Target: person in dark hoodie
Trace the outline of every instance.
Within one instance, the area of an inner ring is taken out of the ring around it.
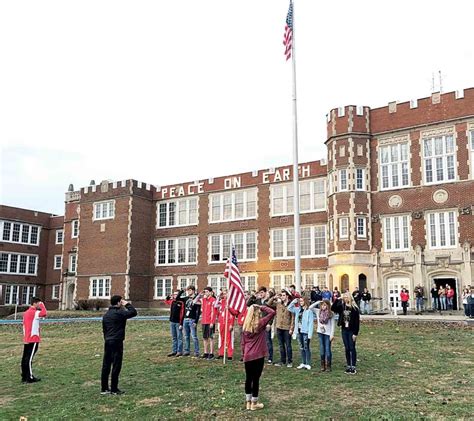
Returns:
[[[182,356],[183,350],[183,339],[182,335],[184,318],[185,304],[182,298],[184,294],[184,289],[179,291],[175,291],[171,297],[167,297],[167,301],[170,305],[170,327],[172,339],[172,351],[166,356],[171,357],[175,356],[177,357]]]
[[[137,311],[131,304],[124,300],[118,295],[111,296],[111,305],[103,317],[102,321],[104,340],[104,354],[101,378],[101,394],[110,394],[119,395],[125,393],[118,389],[119,375],[121,370],[123,355],[123,342],[125,338],[125,331],[127,319],[137,316]],[[109,375],[112,368],[111,382],[111,386],[109,390],[108,382]]]
[[[201,312],[201,294],[196,294],[195,286],[191,285],[187,287],[187,295],[185,303],[185,310],[183,326],[184,330],[184,351],[183,356],[190,356],[190,339],[192,336],[194,347],[194,357],[199,357],[200,353],[199,348],[199,341],[197,335],[197,326]]]
[[[346,292],[340,297],[336,299],[332,305],[331,310],[339,315],[338,326],[340,326],[343,341],[345,349],[347,366],[345,373],[348,374],[357,374],[356,367],[357,358],[356,347],[356,340],[359,333],[360,323],[360,317],[359,310],[351,293]]]

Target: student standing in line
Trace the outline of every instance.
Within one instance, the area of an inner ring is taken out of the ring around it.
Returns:
[[[175,356],[177,357],[181,356],[183,351],[183,342],[182,335],[184,315],[184,303],[182,300],[183,290],[179,291],[175,291],[171,297],[167,297],[167,301],[170,305],[170,327],[172,339],[172,351],[166,356],[171,357]]]
[[[434,283],[431,289],[432,305],[432,310],[437,311],[435,310],[439,310],[441,314],[441,307],[439,297],[439,292],[437,287]]]
[[[321,294],[322,298],[322,300],[327,300],[332,301],[332,294],[328,287],[324,286]]]
[[[101,378],[101,394],[110,394],[119,395],[125,393],[118,389],[119,375],[121,370],[123,355],[123,344],[125,337],[125,331],[127,319],[137,316],[137,311],[131,304],[124,300],[118,295],[113,295],[110,301],[111,305],[103,317],[102,321],[104,340],[104,354]],[[108,378],[112,368],[111,383],[111,388],[108,387]]]
[[[332,354],[331,345],[334,339],[335,323],[335,319],[331,310],[331,303],[327,300],[315,303],[311,307],[317,307],[312,311],[316,311],[317,325],[317,331],[320,343],[321,371],[331,371],[332,363]]]
[[[416,300],[416,310],[417,314],[422,314],[423,310],[424,298],[424,290],[422,286],[418,284],[415,288],[414,292]]]
[[[218,342],[219,354],[218,359],[222,359],[226,350],[227,360],[233,360],[234,342],[234,324],[235,318],[234,314],[227,309],[227,289],[223,287],[219,299],[216,303],[218,315],[219,329],[219,338]]]
[[[442,310],[446,310],[447,308],[446,292],[445,288],[442,287],[444,286],[440,286],[438,290],[439,299],[440,305],[440,311]]]
[[[300,343],[301,359],[301,363],[296,369],[304,369],[311,370],[311,355],[310,342],[313,334],[315,313],[310,306],[310,296],[305,296],[301,298],[295,298],[289,305],[287,309],[295,315],[295,327],[294,338],[296,333],[298,334],[298,339]],[[299,301],[299,305],[297,308],[296,306]]]
[[[247,302],[247,306],[250,306],[254,304],[261,305],[266,305],[271,297],[272,298],[275,294],[273,289],[266,290],[268,289],[263,286],[258,289],[257,293],[253,296],[251,296]],[[268,364],[273,364],[273,351],[272,330],[272,326],[273,320],[271,320],[267,326],[266,329],[268,353]]]
[[[201,294],[197,295],[195,287],[191,285],[187,287],[187,295],[185,303],[185,312],[183,325],[184,333],[184,351],[183,356],[190,356],[190,339],[192,335],[194,347],[194,357],[199,357],[199,341],[197,335],[197,327],[201,312]]]
[[[31,298],[31,305],[28,310],[26,310],[23,316],[23,340],[24,344],[22,360],[21,362],[22,378],[22,383],[32,383],[40,381],[41,379],[34,376],[32,370],[32,363],[34,355],[37,353],[41,339],[40,336],[40,318],[46,317],[47,311],[42,301],[36,297]]]
[[[362,306],[361,310],[361,314],[370,314],[370,307],[371,295],[367,288],[364,288],[364,290],[361,296],[361,302]]]
[[[294,330],[294,314],[289,311],[288,307],[290,303],[291,293],[285,289],[278,295],[270,299],[268,303],[268,306],[276,308],[276,329],[280,350],[280,362],[274,365],[278,367],[285,365],[289,368],[292,368],[292,346],[291,341]]]
[[[214,345],[213,338],[215,330],[215,326],[217,310],[215,307],[216,299],[213,295],[212,288],[208,286],[204,288],[203,292],[203,296],[201,300],[201,309],[202,313],[201,320],[203,336],[203,342],[204,352],[201,358],[210,360],[214,359]]]
[[[447,284],[446,287],[446,294],[447,306],[447,310],[453,310],[454,306],[454,298],[455,292],[454,294],[454,289],[452,288]]]
[[[403,315],[407,316],[407,311],[409,299],[409,294],[407,289],[406,288],[402,288],[402,290],[400,293],[400,297],[403,310]]]
[[[355,287],[355,289],[352,294],[357,306],[360,308],[360,304],[362,296],[362,295],[358,287]]]
[[[246,408],[250,411],[261,409],[265,406],[258,402],[259,394],[260,378],[263,371],[265,358],[267,354],[267,348],[265,330],[267,325],[275,315],[275,310],[269,307],[263,306],[253,305],[248,307],[246,316],[243,327],[243,336],[244,358],[246,376],[245,385],[245,392]]]
[[[351,294],[349,293],[344,293],[342,297],[338,298],[332,305],[331,310],[339,315],[338,324],[341,328],[341,332],[345,350],[347,367],[345,373],[348,374],[357,374],[356,365],[357,361],[356,340],[359,333],[360,323],[360,317],[359,310],[356,305]]]
[[[468,288],[467,287],[463,289],[462,298],[462,302],[464,309],[464,313],[466,317],[469,317],[468,304],[468,297],[470,296],[470,292]]]
[[[332,301],[335,302],[339,297],[340,299],[341,295],[340,291],[339,291],[337,286],[335,286],[332,294]]]

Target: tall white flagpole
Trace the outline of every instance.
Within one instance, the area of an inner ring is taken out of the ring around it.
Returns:
[[[295,250],[295,284],[297,292],[301,292],[301,269],[300,224],[299,182],[298,151],[297,109],[296,73],[295,46],[295,15],[294,0],[290,0],[293,6],[292,21],[292,74],[292,86],[293,132],[293,179],[294,201],[294,228]]]

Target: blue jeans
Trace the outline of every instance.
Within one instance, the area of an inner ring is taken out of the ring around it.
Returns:
[[[194,320],[185,318],[183,323],[184,335],[184,353],[190,353],[190,337],[192,336],[194,347],[194,354],[199,356],[199,343],[196,330],[196,326],[193,327]]]
[[[452,310],[453,308],[453,298],[446,298],[447,300],[447,308],[448,310]]]
[[[321,359],[324,359],[330,362],[332,359],[331,345],[330,336],[325,334],[319,333],[318,333],[320,345],[320,355]]]
[[[347,329],[342,329],[342,337],[345,349],[347,366],[350,367],[356,367],[357,357],[356,346],[353,337],[353,332]]]
[[[273,361],[273,343],[271,335],[271,330],[266,332],[266,339],[268,350],[269,355],[268,359],[272,361]]]
[[[278,329],[277,327],[277,335],[279,343],[280,355],[280,359],[282,364],[292,364],[292,352],[291,337],[288,330]]]
[[[447,301],[445,295],[444,297],[440,297],[440,310],[446,310],[447,308]]]
[[[423,297],[416,297],[416,308],[417,312],[419,312],[423,311]]]
[[[361,314],[370,314],[370,301],[366,301],[362,300],[361,303]]]
[[[172,338],[172,352],[175,353],[182,353],[183,349],[182,331],[183,330],[179,329],[180,325],[179,323],[171,322],[170,325],[171,334]]]
[[[300,347],[302,364],[309,365],[311,365],[311,357],[310,340],[307,333],[301,333],[300,331],[299,335]]]

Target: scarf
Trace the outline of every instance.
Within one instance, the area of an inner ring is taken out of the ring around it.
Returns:
[[[319,316],[319,320],[321,324],[327,324],[327,323],[329,319],[329,313],[328,309],[324,309],[326,310],[320,310]]]

